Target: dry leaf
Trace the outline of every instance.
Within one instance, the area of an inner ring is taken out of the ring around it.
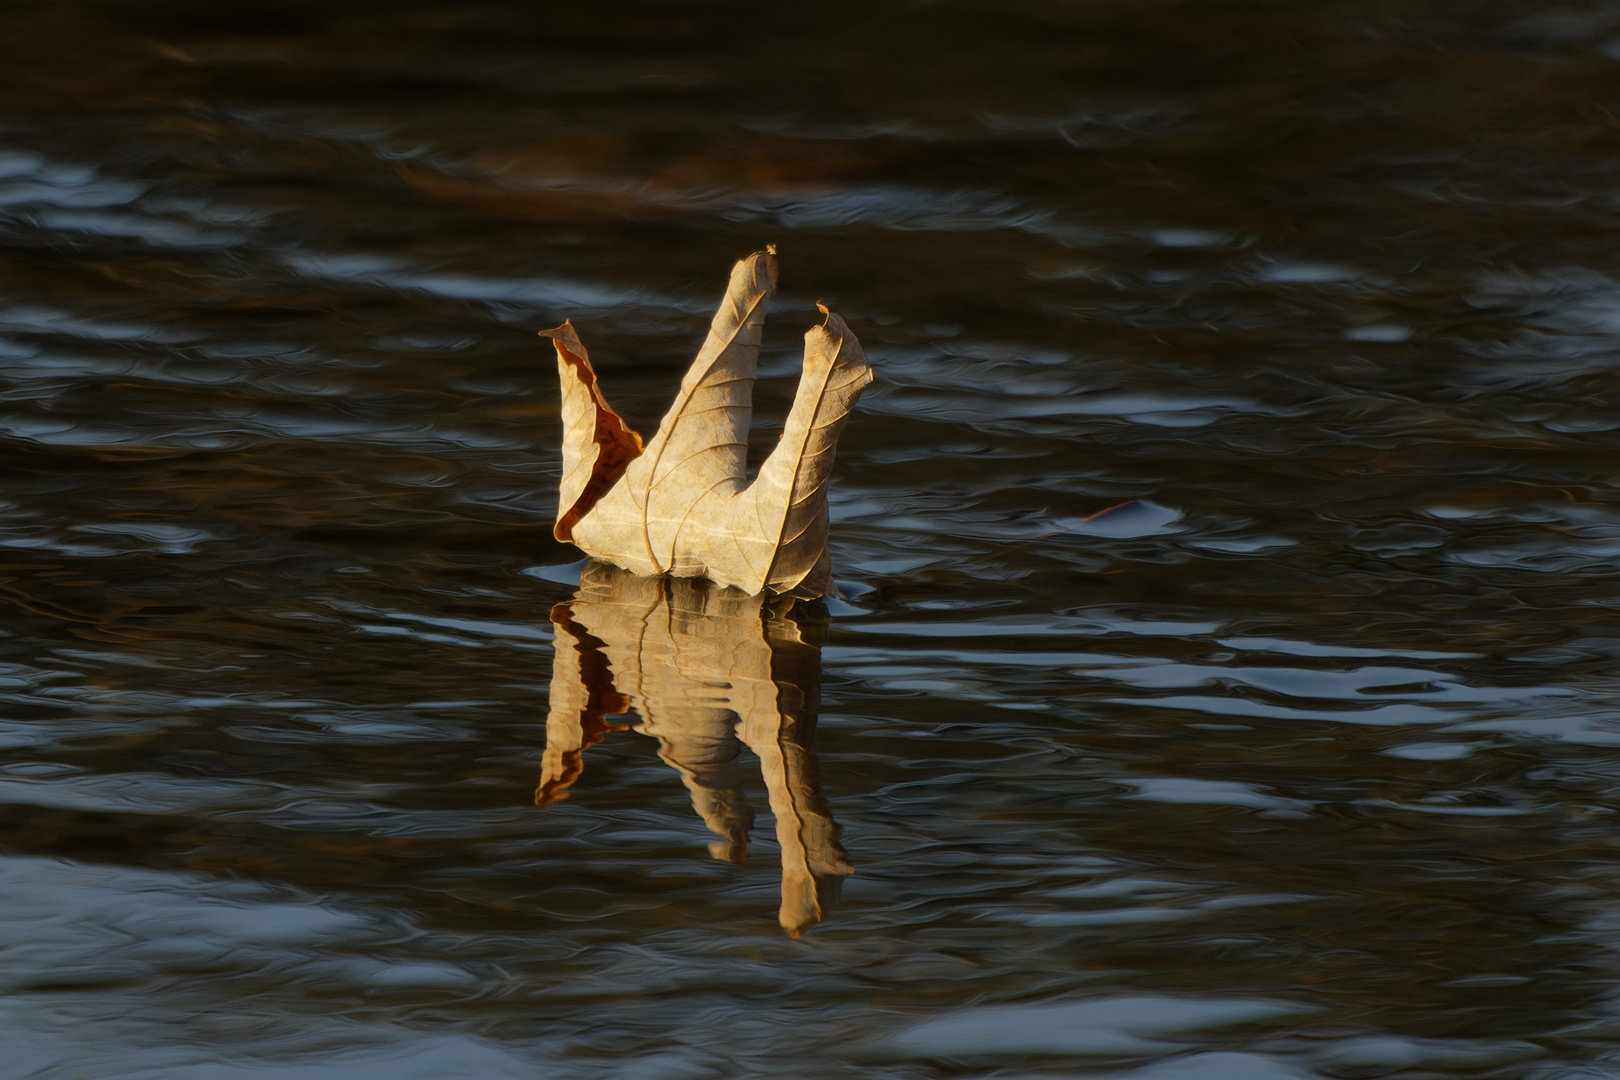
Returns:
[[[594,561],[587,565],[574,600],[554,607],[555,651],[545,751],[536,802],[543,806],[561,800],[583,772],[583,752],[615,727],[606,718],[633,709],[641,718],[635,729],[659,740],[661,758],[679,772],[705,825],[724,839],[710,846],[716,857],[740,861],[754,819],[743,792],[740,752],[745,745],[759,757],[783,859],[781,923],[794,936],[821,919],[840,878],[851,872],[817,782],[813,741],[820,670],[819,648],[803,641],[798,625],[766,607],[761,596],[744,596],[697,581],[641,577]]]
[[[738,262],[707,338],[656,434],[645,446],[606,403],[585,350],[570,323],[542,333],[555,341],[562,392],[563,471],[555,535],[594,556],[640,574],[706,578],[753,594],[767,590],[819,596],[830,579],[827,551],[828,517],[826,490],[839,433],[860,392],[873,378],[858,341],[835,313],[806,333],[803,373],[780,442],[749,485],[746,456],[758,349],[767,302],[776,290],[774,248]]]

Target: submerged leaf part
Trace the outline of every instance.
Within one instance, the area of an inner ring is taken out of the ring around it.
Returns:
[[[775,292],[777,271],[773,248],[737,263],[703,348],[684,378],[678,395],[646,448],[603,399],[586,354],[569,324],[547,333],[556,345],[563,391],[564,471],[556,532],[591,555],[639,574],[706,578],[754,594],[767,590],[819,596],[829,582],[827,487],[839,432],[872,373],[859,343],[840,318],[822,306],[827,321],[806,334],[804,370],[781,440],[751,486],[747,481],[747,440],[761,331],[768,302]]]

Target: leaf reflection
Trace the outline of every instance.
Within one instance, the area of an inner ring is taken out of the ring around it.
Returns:
[[[543,807],[564,798],[582,773],[584,750],[624,726],[609,718],[633,710],[640,718],[634,729],[659,740],[661,758],[679,772],[704,823],[722,839],[709,845],[715,857],[737,862],[743,859],[753,815],[744,795],[740,755],[744,745],[759,757],[782,853],[783,871],[780,923],[793,937],[823,918],[842,878],[851,871],[818,783],[814,744],[820,674],[820,645],[805,641],[800,625],[787,616],[788,604],[715,587],[701,580],[640,577],[603,563],[587,563],[574,599],[554,607],[555,653],[545,755],[535,803]]]

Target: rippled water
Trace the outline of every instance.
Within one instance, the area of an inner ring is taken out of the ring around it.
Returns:
[[[756,10],[736,4],[288,3],[106,2],[0,7],[0,594],[0,1043],[12,1077],[71,1079],[996,1076],[1243,1080],[1620,1076],[1620,223],[1620,7],[1601,3],[953,2]],[[755,454],[773,446],[818,298],[847,317],[878,371],[843,439],[832,495],[838,599],[788,606],[619,580],[550,538],[559,465],[554,361],[535,331],[572,316],[626,418],[649,430],[695,349],[733,258],[776,241],[784,270],[762,361]]]

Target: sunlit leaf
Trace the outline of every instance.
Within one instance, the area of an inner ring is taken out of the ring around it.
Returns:
[[[839,317],[822,306],[826,322],[806,332],[803,373],[779,443],[750,485],[747,478],[747,440],[762,323],[777,280],[774,248],[738,262],[704,344],[656,434],[645,444],[606,403],[586,352],[570,323],[543,333],[555,342],[562,393],[564,471],[555,534],[591,555],[639,574],[702,577],[755,594],[766,590],[819,596],[829,583],[827,485],[841,428],[872,373],[858,341]]]

